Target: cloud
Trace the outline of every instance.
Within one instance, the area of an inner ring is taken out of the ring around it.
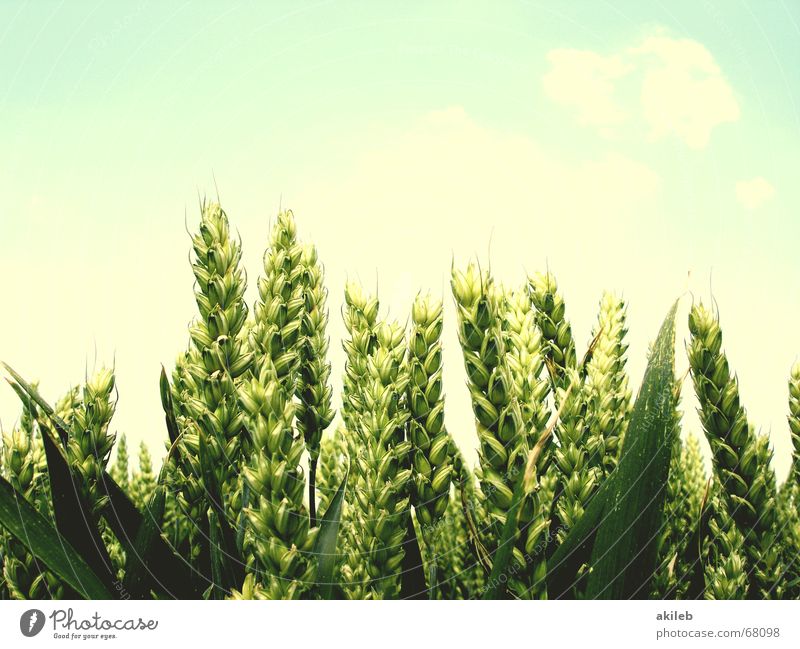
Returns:
[[[742,181],[737,182],[735,190],[737,200],[746,210],[756,210],[772,198],[775,192],[774,186],[768,181],[762,177],[757,177],[750,180]]]
[[[543,85],[546,95],[555,102],[572,108],[576,111],[579,123],[586,126],[606,127],[619,125],[628,119],[628,113],[620,104],[614,96],[614,83],[632,71],[634,67],[619,55],[603,56],[594,52],[569,49],[557,49],[549,52],[547,56],[553,69],[543,77]]]
[[[709,51],[699,42],[689,39],[678,39],[658,34],[645,37],[635,45],[607,55],[587,50],[567,49],[552,49],[547,56],[552,68],[543,76],[544,93],[552,100],[575,111],[577,122],[583,125],[596,127],[601,135],[614,135],[621,125],[644,128],[648,139],[654,142],[672,134],[681,139],[691,149],[701,149],[707,147],[712,131],[721,124],[738,121],[740,110],[732,89]]]
[[[590,327],[603,283],[622,286],[630,274],[629,256],[609,252],[641,249],[640,216],[658,209],[661,186],[660,176],[644,163],[614,151],[575,162],[527,136],[484,127],[458,106],[425,114],[403,129],[372,138],[370,149],[356,153],[351,163],[306,185],[291,203],[296,215],[327,215],[313,225],[312,234],[326,265],[332,315],[341,312],[341,288],[346,278],[358,278],[369,288],[379,287],[382,311],[404,322],[415,294],[421,289],[445,296],[444,363],[448,426],[470,461],[474,461],[475,438],[468,390],[464,389],[463,361],[452,323],[455,316],[449,294],[450,263],[462,264],[472,257],[490,265],[494,276],[513,287],[524,281],[526,272],[558,267],[561,282],[578,286],[587,309],[584,313],[575,302],[570,306],[573,317]],[[339,343],[330,344],[335,376],[343,369],[344,360]],[[346,335],[339,317],[330,318],[330,339],[337,340]]]
[[[713,57],[703,45],[690,39],[674,39],[663,36],[648,37],[639,47],[632,50],[631,55],[643,57],[644,76],[641,89],[641,105],[644,117],[650,128],[649,138],[656,140],[672,133],[683,139],[689,148],[698,149],[706,147],[713,129],[720,124],[737,121],[741,113],[731,88],[723,76]]]

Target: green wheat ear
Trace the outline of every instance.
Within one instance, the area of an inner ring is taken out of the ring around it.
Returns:
[[[151,455],[146,443],[142,441],[140,444],[138,454],[138,470],[133,471],[131,479],[130,488],[132,499],[139,509],[143,510],[149,502],[156,485],[156,480]]]
[[[24,405],[19,426],[2,434],[2,474],[23,498],[35,506],[38,511],[49,518],[53,516],[48,498],[49,480],[44,449],[36,423],[38,413]],[[2,572],[0,576],[0,587],[11,599],[60,599],[66,595],[64,585],[53,573],[45,569],[25,545],[4,530],[0,530],[0,550],[2,554]]]
[[[232,503],[236,490],[243,443],[241,437],[242,417],[237,400],[236,384],[250,367],[252,356],[245,343],[242,334],[248,312],[244,299],[246,283],[241,264],[241,246],[231,235],[228,217],[219,204],[203,202],[199,232],[192,237],[194,258],[192,266],[196,282],[195,297],[200,316],[190,328],[193,348],[186,357],[185,380],[191,392],[182,400],[189,414],[182,454],[190,464],[197,461],[202,437],[232,520],[238,513]],[[196,478],[191,492],[206,489]],[[197,476],[203,474],[195,464],[187,473]],[[195,493],[189,493],[189,503],[195,500]]]
[[[129,489],[130,476],[129,473],[129,459],[126,435],[123,433],[118,437],[117,442],[115,458],[114,462],[109,471],[110,475],[114,480],[126,493]]]
[[[800,599],[800,562],[797,558],[800,554],[800,361],[792,367],[789,380],[789,426],[793,445],[792,466],[786,481],[780,489],[778,500],[779,517],[778,526],[781,531],[783,555],[783,563],[785,567],[785,579],[788,585],[786,597],[792,599]]]
[[[689,317],[690,339],[688,353],[695,390],[700,406],[700,418],[712,451],[715,474],[720,486],[720,496],[728,513],[744,538],[744,547],[751,576],[751,595],[768,598],[780,595],[780,575],[774,543],[776,538],[776,495],[775,476],[770,464],[772,455],[767,438],[757,436],[747,419],[745,411],[740,402],[737,378],[730,373],[727,358],[722,349],[722,333],[717,318],[700,303],[692,307]]]
[[[555,278],[550,272],[533,275],[528,280],[528,288],[536,313],[536,319],[544,340],[544,350],[554,390],[566,390],[570,383],[567,371],[571,369],[577,369],[576,349],[570,323],[565,316],[565,303],[559,292]]]
[[[343,436],[351,468],[347,489],[346,506],[344,512],[342,542],[344,553],[341,571],[343,593],[346,598],[358,600],[370,597],[369,578],[367,570],[367,555],[360,550],[364,526],[363,520],[364,510],[356,495],[365,491],[367,484],[368,464],[359,461],[362,447],[359,435],[360,423],[366,412],[365,392],[369,382],[369,360],[378,345],[376,332],[379,303],[377,297],[369,295],[356,282],[348,282],[345,287],[345,308],[342,316],[349,336],[343,342],[346,359],[343,382],[341,415],[344,422]]]
[[[789,479],[800,488],[800,361],[792,367],[789,382],[789,414],[788,419],[790,430],[793,450],[792,455],[792,464],[791,473]]]
[[[347,447],[344,437],[345,433],[342,428],[338,428],[334,433],[326,436],[321,440],[320,449],[317,489],[319,497],[319,508],[321,512],[327,511],[331,501],[345,476],[348,464]]]
[[[316,522],[315,490],[317,463],[320,453],[320,445],[323,433],[333,421],[332,390],[330,383],[331,364],[328,360],[329,343],[326,330],[328,322],[327,293],[323,283],[323,270],[317,256],[316,248],[311,244],[302,247],[301,263],[303,270],[304,308],[299,349],[300,360],[295,391],[298,401],[296,416],[298,430],[303,434],[309,456],[309,495],[312,525]]]
[[[115,386],[115,378],[112,370],[104,368],[91,377],[83,388],[81,401],[73,411],[71,426],[67,448],[67,456],[72,467],[81,477],[88,503],[94,516],[99,519],[99,512],[108,502],[108,498],[102,493],[102,476],[108,462],[115,439],[115,434],[110,431],[110,423],[115,411],[116,404],[113,393]]]
[[[625,339],[627,333],[625,301],[606,291],[602,296],[597,322],[592,337],[596,342],[587,366],[586,386],[588,442],[587,446],[592,466],[602,467],[604,477],[611,473],[616,465],[619,452],[630,415],[631,397],[626,369],[626,353],[628,346]]]
[[[442,345],[440,339],[443,325],[442,314],[442,301],[428,296],[417,296],[412,309],[412,329],[408,344],[408,372],[409,378],[406,396],[411,416],[408,426],[408,437],[412,444],[412,460],[413,479],[411,483],[412,501],[426,544],[431,544],[438,523],[447,508],[453,471],[451,440],[444,423],[444,400],[442,382]]]
[[[303,501],[305,490],[305,478],[300,462],[304,449],[303,438],[295,435],[293,427],[295,405],[285,393],[285,387],[268,358],[262,357],[257,363],[258,370],[240,387],[240,399],[244,415],[245,426],[251,437],[252,452],[242,472],[251,492],[250,507],[245,510],[259,569],[258,590],[268,599],[295,599],[300,597],[310,584],[314,567],[308,555],[312,548],[316,530],[311,530],[308,512]]]
[[[408,462],[412,444],[405,439],[405,429],[409,414],[403,397],[408,383],[408,372],[404,361],[405,351],[404,330],[396,323],[382,322],[375,329],[375,349],[367,360],[367,372],[361,392],[363,411],[355,430],[358,440],[358,449],[355,461],[359,470],[359,479],[356,484],[355,495],[359,508],[359,522],[363,527],[355,542],[356,551],[364,558],[368,580],[369,598],[390,599],[399,597],[401,582],[401,568],[404,555],[403,542],[406,533],[410,502],[409,487],[412,473]]]
[[[712,514],[709,522],[710,538],[706,551],[707,561],[705,569],[705,585],[704,598],[712,600],[735,600],[746,599],[750,588],[748,575],[745,542],[745,538],[735,523],[728,510],[729,501],[724,495],[720,484],[715,478],[712,488],[712,496],[710,504]]]
[[[538,375],[543,362],[540,356],[539,340],[529,302],[523,292],[507,294],[495,284],[488,272],[481,271],[471,262],[464,271],[452,270],[451,284],[457,307],[459,340],[462,349],[479,441],[479,467],[477,472],[487,519],[481,526],[486,528],[489,553],[494,553],[508,513],[512,506],[515,477],[523,470],[528,453],[545,420],[544,401],[548,392]],[[549,491],[537,489],[525,495],[518,514],[519,526],[513,550],[513,571],[508,580],[508,588],[519,598],[541,598],[546,595],[544,554],[539,548],[548,527]],[[539,474],[545,475],[547,456],[542,454]]]
[[[683,444],[677,430],[675,436],[675,447],[672,454],[664,514],[664,520],[659,540],[658,567],[653,580],[653,597],[661,599],[684,599],[695,567],[693,548],[688,547],[693,538],[690,532],[699,524],[703,496],[707,480],[698,438],[691,433]],[[676,426],[680,427],[680,413],[676,406]]]

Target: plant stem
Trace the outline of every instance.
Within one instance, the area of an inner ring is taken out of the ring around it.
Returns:
[[[313,529],[317,524],[316,509],[316,478],[318,458],[312,457],[309,460],[309,502],[310,524]]]

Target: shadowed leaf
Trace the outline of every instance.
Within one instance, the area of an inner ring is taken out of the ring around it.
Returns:
[[[4,479],[0,477],[0,523],[41,562],[51,571],[62,579],[78,593],[86,599],[113,599],[112,591],[84,560],[81,556],[53,527],[35,508]]]
[[[602,522],[598,529],[590,561],[592,568],[587,581],[586,598],[621,599],[648,598],[651,579],[657,565],[657,540],[662,521],[673,441],[675,328],[676,302],[667,314],[653,348],[625,436],[611,491],[608,495]]]
[[[320,528],[314,543],[313,552],[317,559],[317,565],[316,580],[319,599],[333,599],[334,573],[337,561],[340,556],[337,552],[338,537],[343,509],[345,492],[349,474],[348,469],[320,522]]]

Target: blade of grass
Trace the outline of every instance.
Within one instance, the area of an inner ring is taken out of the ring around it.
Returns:
[[[208,512],[209,520],[210,537],[209,542],[211,564],[212,586],[211,592],[213,599],[222,600],[231,592],[230,586],[224,585],[230,583],[233,578],[229,564],[229,560],[225,550],[221,546],[222,539],[220,522],[218,514],[213,508]]]
[[[411,511],[407,515],[407,527],[405,539],[403,543],[404,553],[402,564],[401,590],[400,595],[401,599],[427,599],[428,588],[425,575],[424,565]]]
[[[236,535],[229,523],[224,507],[219,483],[210,460],[205,436],[201,433],[199,443],[199,453],[204,485],[211,508],[215,515],[209,519],[211,538],[218,534],[216,542],[212,541],[210,546],[212,575],[216,586],[220,586],[229,592],[241,586],[245,577],[244,562],[240,554],[237,550]],[[222,582],[218,582],[213,572],[215,567],[219,569]]]
[[[39,394],[37,390],[6,364],[2,364],[13,378],[9,383],[23,402],[29,407],[31,402],[35,403],[55,426],[58,438],[54,436],[45,418],[39,418],[39,427],[43,443],[50,481],[51,497],[56,529],[78,552],[109,589],[113,588],[115,578],[110,557],[91,515],[89,506],[82,494],[80,483],[70,468],[63,450],[68,436],[65,425],[56,417],[52,408]]]
[[[0,523],[40,561],[86,599],[113,599],[112,592],[67,540],[62,537],[51,524],[4,479],[0,477]]]
[[[345,492],[349,474],[348,469],[320,522],[320,528],[314,543],[313,552],[317,559],[316,585],[319,598],[324,600],[333,599],[334,573],[338,558],[337,549],[338,537],[343,509]]]
[[[6,370],[13,377],[14,382],[8,381],[23,402],[27,402],[29,398],[42,410],[53,423],[62,444],[66,445],[68,437],[67,426],[61,419],[57,417],[54,410],[41,396],[36,389],[31,385],[5,362],[0,362]]]
[[[705,588],[705,567],[702,555],[703,545],[709,531],[710,510],[707,506],[710,490],[711,480],[708,480],[704,494],[697,522],[687,547],[687,561],[692,569],[690,574],[683,577],[689,579],[689,587],[686,593],[686,599],[703,599]]]
[[[175,416],[170,385],[164,368],[162,365],[160,379],[160,391],[162,407],[164,411],[167,429],[171,445],[174,445],[179,436],[179,430]]]
[[[165,489],[161,484],[157,484],[153,492],[132,548],[127,552],[125,569],[124,587],[132,599],[148,599],[151,581],[160,581],[158,572],[154,574],[154,566],[149,565],[153,554],[155,538],[159,537],[165,509]]]
[[[676,301],[665,318],[653,348],[625,437],[613,485],[592,551],[591,562],[592,569],[587,580],[586,598],[622,599],[645,598],[649,595],[649,586],[657,561],[657,538],[662,519],[672,446],[673,389],[674,375]]]
[[[54,410],[39,392],[4,362],[3,366],[14,378],[9,382],[24,404],[35,403],[46,416],[58,435],[59,445],[48,424],[40,425],[42,436],[45,441],[45,449],[53,492],[54,511],[58,513],[65,525],[71,526],[71,515],[61,516],[64,504],[55,509],[55,500],[64,500],[68,493],[65,488],[67,473],[73,479],[63,449],[69,436],[64,422],[54,414]],[[101,486],[109,500],[101,512],[112,531],[128,552],[134,551],[134,542],[145,519],[125,492],[108,473],[104,472]],[[191,586],[194,582],[188,566],[158,534],[154,539],[149,565],[152,572],[159,575],[159,579],[170,594],[180,599],[191,599],[199,595]],[[104,546],[97,536],[98,547],[95,541],[78,543],[76,547],[80,548],[85,546],[90,549]],[[61,485],[57,491],[52,482],[52,473],[56,474],[56,484]],[[76,493],[70,485],[69,493]],[[82,518],[72,517],[76,521]]]
[[[566,538],[548,560],[547,587],[549,599],[571,598],[572,590],[576,584],[578,572],[581,566],[589,562],[599,525],[603,519],[607,501],[612,490],[615,473],[612,473],[600,486],[589,502],[582,516],[570,531]]]
[[[79,553],[94,572],[103,582],[107,588],[112,589],[116,578],[111,560],[98,528],[94,521],[88,504],[81,491],[82,486],[70,468],[60,449],[56,445],[52,438],[52,434],[41,421],[40,425],[50,481],[51,497],[56,527],[58,531]]]

